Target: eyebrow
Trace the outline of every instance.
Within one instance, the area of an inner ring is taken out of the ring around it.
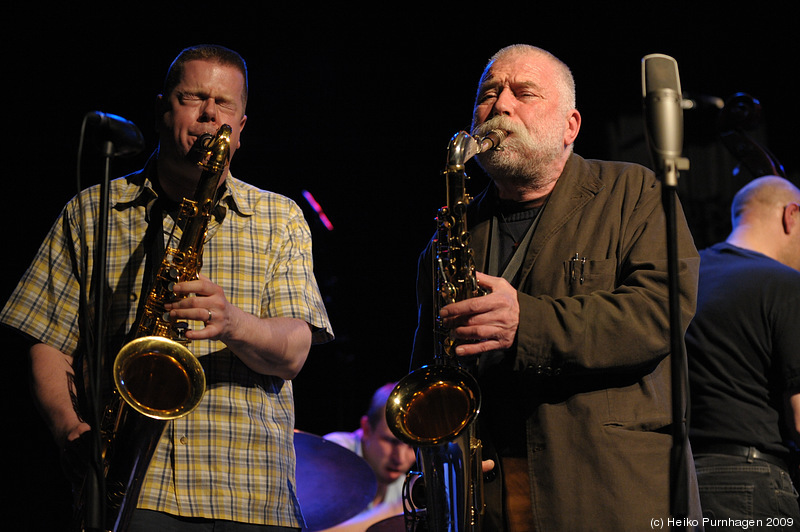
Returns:
[[[173,92],[180,98],[191,97],[196,97],[200,99],[204,99],[213,98],[218,104],[236,104],[236,100],[234,97],[233,99],[221,94],[213,95],[212,92],[204,88],[196,88],[194,89],[181,90],[177,89]],[[239,103],[242,103],[241,98]]]
[[[533,88],[538,92],[542,92],[542,86],[534,81],[529,80],[527,81],[522,81],[516,82],[512,81],[508,84],[512,89],[517,88]],[[478,94],[482,94],[486,91],[493,88],[505,85],[495,78],[488,78],[480,84]]]

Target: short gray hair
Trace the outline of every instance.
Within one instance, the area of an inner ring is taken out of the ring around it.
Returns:
[[[516,54],[526,55],[526,54],[546,56],[556,68],[558,77],[557,81],[558,89],[562,99],[563,110],[566,111],[576,108],[576,90],[574,78],[570,68],[562,61],[550,52],[541,48],[527,44],[512,44],[501,49],[494,54],[489,60],[484,70],[483,78],[488,70],[494,62],[505,57]]]

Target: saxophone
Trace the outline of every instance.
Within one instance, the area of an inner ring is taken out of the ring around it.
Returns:
[[[387,400],[386,415],[388,426],[397,438],[417,448],[417,459],[423,471],[409,473],[404,488],[404,513],[409,531],[423,522],[431,532],[480,532],[484,510],[482,460],[482,445],[476,434],[475,422],[480,410],[481,394],[471,366],[454,355],[456,344],[439,318],[439,309],[448,304],[485,294],[484,290],[478,285],[467,226],[466,211],[471,199],[464,186],[468,178],[463,165],[473,156],[483,151],[501,149],[500,144],[506,137],[505,131],[493,130],[484,137],[476,138],[462,131],[453,136],[448,146],[447,164],[443,173],[446,179],[447,203],[438,210],[436,236],[433,243],[434,310],[435,314],[433,363],[415,370],[399,381]],[[418,501],[419,481],[423,484],[424,502]]]
[[[205,374],[198,360],[187,347],[189,340],[184,336],[189,324],[185,322],[170,322],[164,305],[177,297],[171,289],[175,283],[197,279],[202,263],[202,253],[208,225],[214,207],[219,180],[229,160],[231,127],[223,124],[214,136],[204,135],[197,139],[189,155],[192,161],[203,168],[194,199],[183,198],[175,225],[183,229],[178,245],[172,246],[172,237],[166,247],[163,260],[156,273],[139,319],[132,329],[134,339],[123,346],[115,358],[112,371],[115,386],[111,398],[103,412],[103,420],[100,432],[102,464],[104,469],[104,487],[99,491],[105,495],[99,519],[106,531],[120,532],[126,530],[137,501],[143,479],[158,442],[168,422],[186,415],[200,403],[205,390]]]

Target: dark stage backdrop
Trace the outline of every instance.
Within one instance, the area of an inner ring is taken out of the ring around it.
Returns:
[[[239,50],[249,62],[251,88],[247,124],[233,164],[233,174],[255,185],[288,195],[304,208],[314,236],[316,272],[338,339],[313,349],[295,385],[298,429],[317,434],[355,429],[374,388],[405,375],[416,320],[414,285],[417,255],[433,233],[435,211],[445,199],[441,173],[448,139],[459,130],[468,128],[477,79],[489,55],[504,45],[524,41],[550,50],[574,68],[583,125],[575,150],[586,158],[615,158],[649,164],[641,113],[641,57],[654,52],[670,54],[678,60],[683,90],[692,98],[724,98],[743,91],[759,99],[765,115],[752,134],[771,149],[797,183],[798,114],[794,84],[798,47],[789,30],[799,8],[759,5],[672,5],[668,10],[640,1],[628,8],[554,9],[492,5],[483,10],[402,5],[359,8],[257,7],[228,2],[224,6],[167,8],[145,14],[120,7],[85,10],[53,8],[39,12],[17,7],[6,20],[20,31],[5,38],[5,127],[6,248],[0,299],[6,300],[62,206],[76,191],[76,161],[81,118],[93,109],[126,117],[140,126],[150,152],[156,144],[153,109],[168,63],[184,46],[212,41]],[[54,445],[30,398],[22,344],[7,331],[2,331],[7,363],[6,401],[12,416],[3,446],[12,490],[3,500],[4,515],[21,530],[60,530],[70,502]],[[729,203],[734,192],[754,176],[737,166],[717,138],[714,108],[686,111],[686,154],[693,168],[682,175],[679,192],[699,248],[727,236]],[[99,154],[90,145],[85,152],[84,186],[100,180]],[[117,177],[141,166],[147,154],[113,161],[112,172]],[[334,226],[327,230],[302,195],[311,191]],[[487,178],[470,162],[471,194],[486,186]]]

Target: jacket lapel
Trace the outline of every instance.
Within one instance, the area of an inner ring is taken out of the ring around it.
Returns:
[[[523,286],[532,269],[534,264],[549,241],[557,235],[571,219],[578,215],[585,206],[593,199],[604,186],[597,176],[590,173],[584,160],[579,156],[573,154],[568,160],[545,207],[523,261],[519,279],[519,286]]]
[[[524,258],[521,268],[520,287],[529,275],[535,262],[548,242],[597,195],[604,186],[598,177],[590,172],[584,159],[574,153],[568,160],[544,209]],[[496,188],[491,184],[475,198],[468,222],[470,226],[470,247],[475,251],[475,266],[478,271],[486,271],[489,249],[492,219],[494,212],[493,206],[496,201]]]

